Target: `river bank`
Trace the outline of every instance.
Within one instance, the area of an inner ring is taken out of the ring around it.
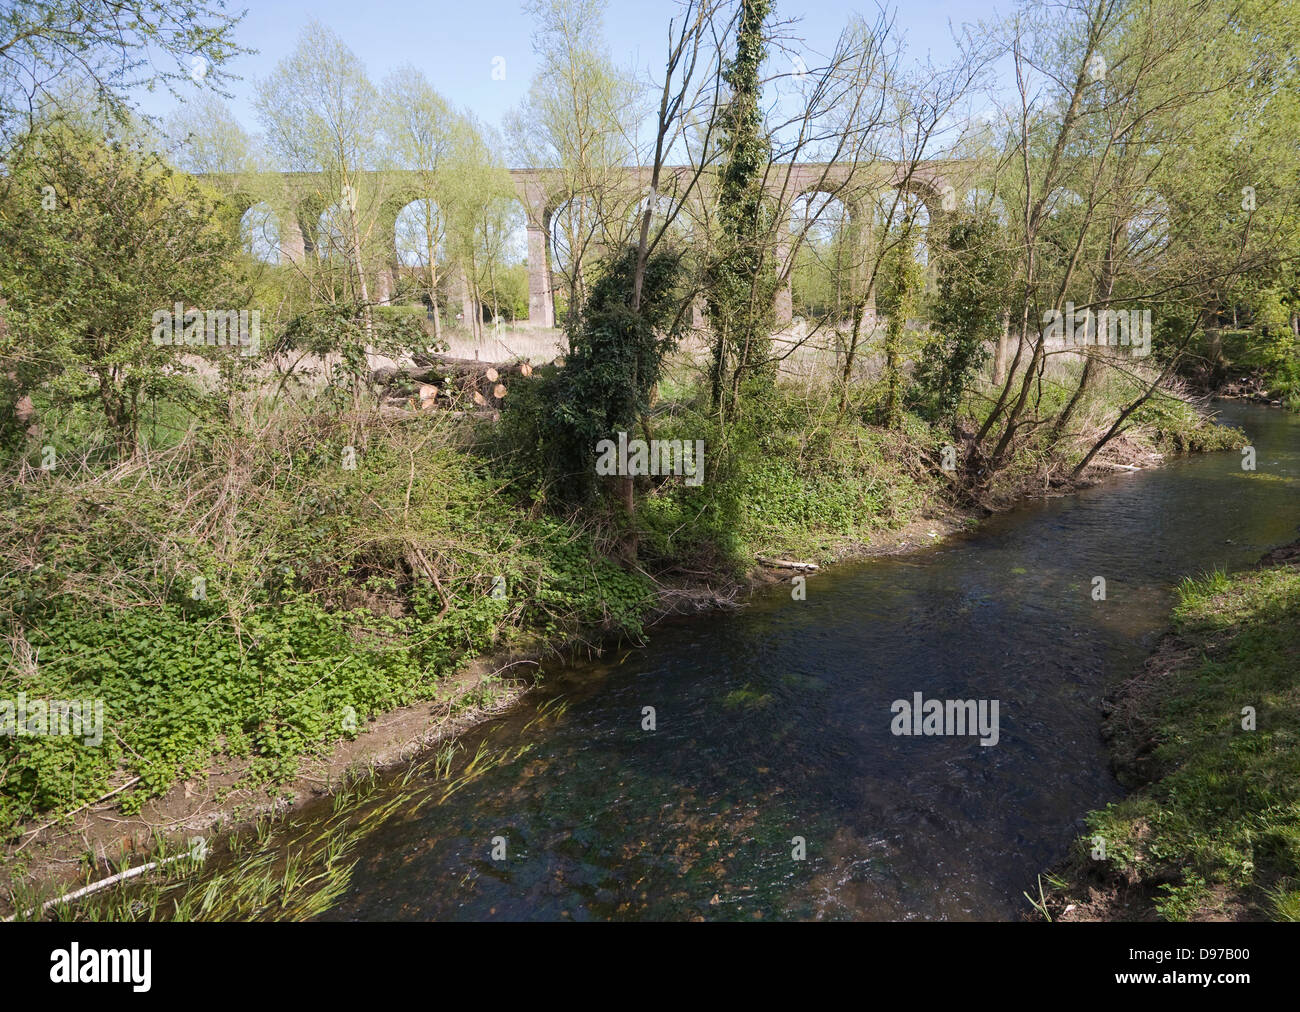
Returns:
[[[1170,631],[1140,674],[1125,682],[1105,703],[1103,734],[1110,744],[1116,777],[1133,792],[1120,802],[1086,815],[1086,830],[1067,861],[1044,877],[1049,886],[1037,900],[1038,915],[1065,921],[1300,920],[1300,606],[1300,541],[1265,554],[1255,570],[1227,576],[1220,572],[1181,584]]]

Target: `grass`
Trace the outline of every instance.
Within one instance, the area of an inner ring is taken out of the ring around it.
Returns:
[[[1070,859],[1064,884],[1048,899],[1054,910],[1075,902],[1101,918],[1182,920],[1205,919],[1297,919],[1300,915],[1300,566],[1284,565],[1228,576],[1219,571],[1181,584],[1172,633],[1147,675],[1129,684],[1110,718],[1118,771],[1137,790],[1122,801],[1087,815],[1087,832]],[[1094,836],[1106,840],[1106,861],[1090,860]]]

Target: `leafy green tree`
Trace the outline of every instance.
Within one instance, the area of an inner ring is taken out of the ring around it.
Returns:
[[[314,293],[322,301],[354,305],[360,310],[367,332],[373,331],[372,296],[367,257],[373,246],[385,197],[381,153],[382,110],[379,95],[356,56],[337,35],[314,21],[303,31],[293,52],[280,62],[269,77],[257,83],[255,103],[269,145],[284,170],[320,173],[321,217],[318,239],[320,278]],[[344,265],[341,279],[333,264]],[[380,240],[381,257],[388,241]],[[305,223],[316,229],[318,221]]]
[[[164,122],[163,131],[170,145],[169,154],[171,163],[181,170],[198,175],[221,175],[233,177],[265,167],[259,165],[254,140],[231,113],[226,101],[210,93],[188,101],[172,112]]]
[[[221,198],[134,145],[108,144],[56,126],[25,146],[25,156],[11,166],[13,185],[0,213],[0,247],[9,254],[0,261],[0,285],[7,295],[7,330],[0,342],[0,373],[8,377],[1,424],[12,443],[16,430],[15,407],[19,399],[46,390],[53,405],[97,404],[121,451],[131,453],[139,443],[141,415],[147,405],[165,398],[194,403],[194,388],[185,381],[181,357],[188,349],[154,342],[155,313],[175,309],[226,310],[244,308],[246,295],[235,267],[239,243],[223,216]]]
[[[415,67],[406,67],[387,77],[383,87],[385,129],[395,165],[414,174],[416,195],[419,201],[418,221],[423,265],[427,271],[427,293],[433,312],[435,340],[441,340],[441,314],[439,310],[439,289],[442,267],[440,252],[445,250],[448,238],[447,201],[449,163],[463,127],[462,118]]]
[[[1081,351],[1051,347],[1050,319],[1060,320],[1071,302],[1075,312],[1154,308],[1150,366],[1133,398],[1113,413],[1111,422],[1072,469],[1076,477],[1164,385],[1196,336],[1247,278],[1269,268],[1294,232],[1295,178],[1278,125],[1294,121],[1296,16],[1281,4],[1211,0],[1189,6],[1175,1],[1080,0],[1062,5],[1033,0],[1004,24],[1002,42],[1015,67],[1020,107],[1007,117],[995,188],[1006,202],[1016,270],[1008,316],[1014,351],[976,438],[985,481],[1006,467],[1032,432],[1062,433],[1093,377],[1116,357],[1115,349],[1094,346]],[[1050,355],[1082,353],[1085,363],[1075,390],[1054,419],[1046,411],[1044,374]]]
[[[244,50],[233,41],[234,31],[244,15],[227,13],[224,2],[208,0],[10,0],[0,8],[0,155],[30,136],[36,124],[96,105],[123,124],[131,119],[129,93],[132,87],[165,87],[175,94],[179,85],[197,83],[219,91],[226,76],[224,64]]]
[[[529,0],[524,9],[535,21],[533,48],[541,63],[524,102],[506,118],[506,129],[517,165],[551,169],[557,179],[552,227],[561,255],[555,266],[568,292],[568,315],[574,324],[584,300],[588,266],[605,250],[617,249],[627,238],[627,206],[632,197],[625,176],[625,167],[638,162],[630,139],[637,134],[641,89],[636,79],[611,62],[603,37],[604,0]]]
[[[506,270],[511,236],[523,222],[515,220],[516,193],[512,179],[499,157],[500,145],[492,132],[470,114],[459,118],[442,175],[442,187],[448,219],[448,255],[457,263],[469,288],[468,301],[471,311],[468,323],[476,337],[481,336],[484,298],[496,292],[498,275]],[[500,304],[493,304],[493,319],[500,317]]]

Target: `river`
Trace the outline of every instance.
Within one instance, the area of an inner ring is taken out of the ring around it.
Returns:
[[[1185,575],[1250,566],[1269,548],[1295,539],[1300,519],[1300,418],[1277,410],[1230,403],[1219,407],[1224,421],[1245,427],[1257,451],[1257,472],[1243,473],[1239,452],[1194,456],[992,517],[972,532],[905,555],[836,566],[807,580],[807,600],[792,600],[789,584],[766,589],[741,611],[663,622],[645,647],[554,670],[522,704],[468,736],[467,749],[533,746],[526,756],[494,767],[442,803],[384,823],[360,842],[360,858],[346,892],[323,919],[1007,919],[1021,917],[1038,873],[1062,858],[1086,811],[1120,797],[1100,734],[1100,697],[1141,665],[1167,625],[1175,585]],[[891,733],[893,701],[926,698],[998,700],[998,741],[988,747],[972,736],[907,736]],[[557,718],[534,725],[539,710],[559,697],[568,705]],[[1096,576],[1106,579],[1106,600],[1093,600]],[[646,707],[654,707],[655,730],[644,730]]]

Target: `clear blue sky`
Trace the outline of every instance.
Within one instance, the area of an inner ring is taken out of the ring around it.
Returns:
[[[268,75],[278,61],[293,49],[302,28],[314,18],[339,34],[362,61],[371,79],[377,83],[391,70],[408,62],[418,66],[449,102],[474,110],[484,122],[500,127],[504,113],[524,97],[536,62],[531,45],[532,23],[515,0],[245,0],[249,11],[236,36],[241,44],[259,51],[233,61],[230,70],[244,79],[231,83],[233,113],[250,131],[259,129],[251,102],[254,80]],[[674,0],[610,0],[605,18],[605,34],[614,61],[645,68],[662,63],[668,21],[678,9]],[[896,7],[897,23],[907,38],[909,54],[920,57],[929,52],[940,63],[953,51],[948,23],[973,23],[1009,9],[1007,0],[906,0]],[[775,0],[779,18],[801,18],[800,33],[814,51],[826,52],[852,11],[874,19],[875,3],[851,0]],[[140,107],[147,113],[164,116],[176,103],[165,93],[140,96]],[[492,80],[493,58],[505,59],[505,80]],[[240,10],[240,0],[230,0],[230,8]]]

